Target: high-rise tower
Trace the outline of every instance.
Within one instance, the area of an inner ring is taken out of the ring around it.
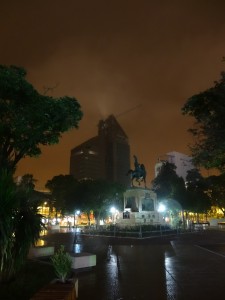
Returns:
[[[126,134],[114,116],[110,115],[106,120],[100,120],[98,124],[98,135],[92,138],[71,150],[70,163],[70,174],[79,179],[87,178],[98,179],[103,179],[124,184],[128,187],[130,179],[126,174],[130,168],[130,148],[127,135]]]

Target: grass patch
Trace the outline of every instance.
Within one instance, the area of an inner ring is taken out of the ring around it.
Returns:
[[[14,280],[9,283],[0,283],[0,300],[28,300],[42,287],[56,277],[54,270],[52,265],[37,261],[32,261],[28,260],[27,262],[21,270],[17,275],[15,280]]]

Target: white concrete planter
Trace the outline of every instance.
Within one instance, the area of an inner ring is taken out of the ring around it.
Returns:
[[[78,253],[71,255],[72,259],[72,269],[79,269],[88,268],[96,266],[96,256],[95,254],[85,253]]]
[[[58,224],[56,225],[50,225],[49,224],[48,229],[53,230],[59,230],[60,229],[60,225]]]
[[[54,255],[54,246],[39,246],[35,247],[31,247],[29,252],[28,254],[28,258],[34,258],[41,257],[45,257]]]

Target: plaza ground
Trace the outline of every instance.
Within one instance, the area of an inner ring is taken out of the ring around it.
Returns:
[[[62,233],[56,232],[49,234],[44,237],[47,243],[56,245],[65,244],[67,251],[77,251],[93,253],[97,255],[97,266],[93,269],[86,271],[75,273],[79,280],[79,300],[89,299],[98,300],[134,300],[188,299],[224,299],[225,271],[225,231],[219,230],[204,230],[197,232],[177,235],[155,239],[141,240],[137,240],[106,238],[101,238],[89,236],[80,236],[76,238],[76,243],[74,243],[74,232],[66,232]]]

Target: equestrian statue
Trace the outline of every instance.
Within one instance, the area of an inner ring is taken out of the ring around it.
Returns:
[[[134,180],[138,183],[139,187],[142,181],[143,182],[146,189],[146,170],[144,164],[140,164],[138,161],[137,157],[134,154],[134,165],[135,169],[134,170],[130,169],[127,174],[128,175],[130,175],[131,183],[131,187],[134,187]]]

